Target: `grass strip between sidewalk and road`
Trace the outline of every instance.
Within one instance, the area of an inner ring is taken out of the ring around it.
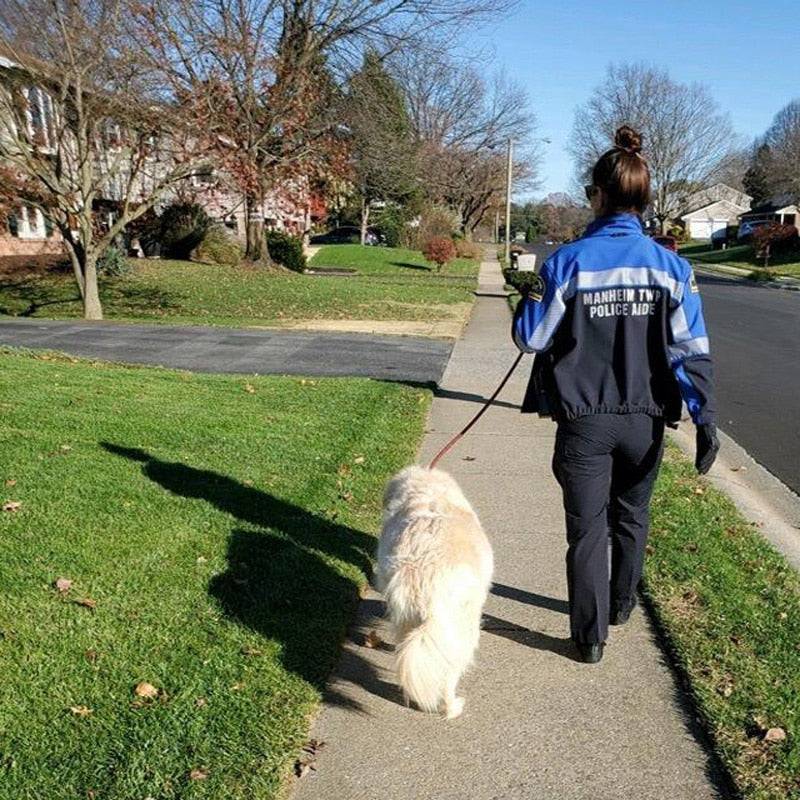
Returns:
[[[736,245],[724,249],[713,249],[710,244],[701,244],[694,243],[680,246],[679,251],[681,256],[699,264],[717,265],[734,267],[748,271],[756,277],[779,276],[796,277],[800,276],[800,264],[797,252],[774,254],[769,260],[768,270],[764,268],[764,259],[755,255],[755,251],[751,245]]]
[[[214,376],[86,362],[53,354],[32,354],[0,350],[0,392],[3,510],[0,514],[0,667],[5,701],[0,705],[0,797],[24,800],[223,798],[230,800],[281,796],[371,567],[383,488],[390,473],[413,460],[431,401],[427,390],[369,380]]]
[[[645,591],[717,751],[746,800],[784,800],[800,798],[800,575],[765,540],[758,529],[744,520],[727,497],[698,476],[676,447],[669,447],[652,505],[650,541],[645,573]]]
[[[130,272],[123,276],[101,278],[99,288],[105,319],[118,321],[231,326],[236,327],[279,327],[311,320],[373,320],[432,321],[464,317],[464,310],[472,301],[479,268],[477,261],[455,260],[436,273],[419,253],[400,249],[354,245],[327,245],[313,259],[314,266],[356,269],[353,275],[309,275],[243,265],[225,266],[182,261],[129,259]],[[19,274],[0,278],[0,314],[52,319],[82,318],[83,309],[71,271],[31,275]]]

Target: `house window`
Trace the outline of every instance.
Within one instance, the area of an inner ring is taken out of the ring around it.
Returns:
[[[783,217],[783,224],[788,225],[795,225],[796,218],[796,214],[784,214]]]
[[[15,226],[9,226],[11,234],[23,239],[37,239],[46,237],[44,218],[39,210],[31,206],[24,205],[17,210],[14,215],[16,222]]]
[[[37,87],[30,87],[27,93],[28,106],[29,134],[34,144],[39,147],[48,148],[54,144],[56,138],[55,127],[55,117],[52,99],[47,93]]]

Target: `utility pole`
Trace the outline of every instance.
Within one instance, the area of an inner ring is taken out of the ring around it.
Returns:
[[[506,267],[510,267],[510,231],[511,209],[512,181],[513,157],[513,142],[509,136],[507,146],[507,175],[506,198],[505,221],[505,237],[504,258]]]

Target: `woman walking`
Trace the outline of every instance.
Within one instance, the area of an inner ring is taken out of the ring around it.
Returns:
[[[709,471],[719,448],[716,432],[711,359],[700,297],[689,263],[644,235],[640,216],[649,203],[650,175],[638,132],[625,125],[616,131],[615,146],[597,160],[586,193],[596,218],[581,239],[561,247],[544,263],[514,312],[513,337],[520,350],[537,353],[532,379],[539,396],[558,425],[552,469],[562,489],[568,542],[567,565],[571,635],[582,661],[596,664],[602,657],[609,625],[626,623],[636,602],[636,591],[643,569],[651,493],[662,459],[664,425],[678,423],[683,399],[696,427],[696,468],[701,474]],[[608,535],[611,539],[611,567],[609,580]]]

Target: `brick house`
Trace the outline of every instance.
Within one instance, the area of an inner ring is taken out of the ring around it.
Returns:
[[[212,170],[204,175],[195,175],[161,199],[156,208],[161,209],[173,201],[190,199],[203,205],[212,218],[223,223],[242,238],[245,230],[243,201],[220,170]],[[63,242],[59,233],[38,209],[21,201],[12,208],[7,220],[0,220],[0,256],[14,256],[57,254],[63,252]],[[313,196],[307,179],[300,177],[285,182],[270,192],[259,212],[269,227],[300,235],[309,231],[315,218],[324,217],[324,203]],[[24,91],[27,107],[28,135],[45,154],[55,134],[57,109],[51,97],[40,87],[32,84]],[[113,214],[113,204],[123,199],[125,175],[109,176],[105,184],[103,197],[96,202],[96,214]],[[119,129],[115,139],[114,124],[110,122],[103,136],[101,151],[97,158],[97,174],[104,175],[104,165],[112,160],[119,137]],[[15,61],[0,52],[0,92],[4,91],[4,76],[15,70],[18,77],[22,69]],[[158,160],[163,149],[154,143],[152,150],[151,176],[159,172]],[[147,196],[147,178],[141,177],[135,189],[142,196]]]

